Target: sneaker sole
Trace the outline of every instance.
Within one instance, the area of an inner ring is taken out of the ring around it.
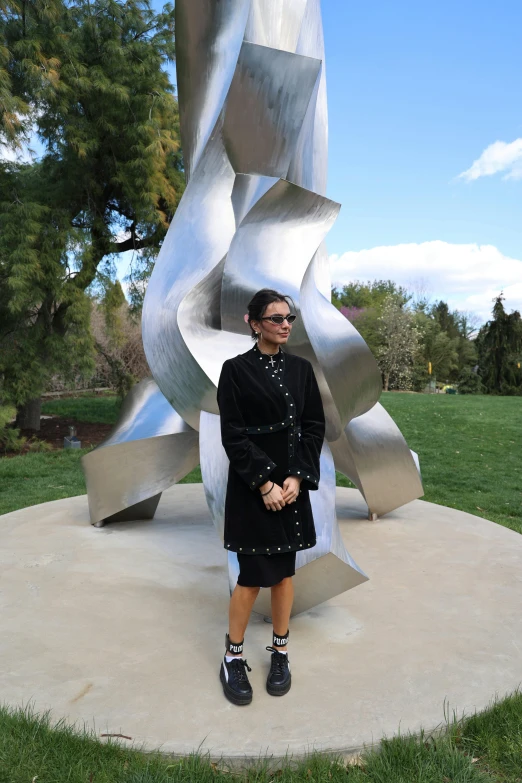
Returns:
[[[291,676],[288,682],[285,686],[271,686],[267,681],[266,688],[269,695],[276,696],[282,696],[286,694],[290,690],[291,686]]]
[[[220,674],[220,680],[222,684],[225,696],[230,701],[237,706],[242,706],[250,704],[252,700],[252,694],[244,697],[239,696],[229,687],[224,675],[223,665],[221,665]]]

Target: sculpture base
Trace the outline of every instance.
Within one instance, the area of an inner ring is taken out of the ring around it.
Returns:
[[[351,753],[384,737],[444,724],[444,704],[459,715],[486,707],[496,692],[501,697],[519,685],[522,630],[520,619],[520,574],[522,570],[522,536],[494,523],[420,500],[374,522],[368,522],[366,506],[356,490],[337,488],[337,511],[346,545],[371,580],[295,618],[291,622],[292,689],[283,699],[270,697],[265,689],[272,629],[254,614],[246,634],[245,653],[252,668],[253,702],[248,707],[236,708],[224,698],[218,674],[224,647],[228,605],[227,556],[211,525],[202,485],[183,484],[165,491],[153,521],[120,523],[99,529],[90,526],[86,495],[16,511],[1,518],[0,561],[2,565],[0,671],[2,702],[15,706],[31,701],[37,711],[52,708],[52,716],[96,728],[96,734],[113,733],[133,737],[120,742],[176,754],[208,750],[212,757],[245,760],[265,756],[301,755],[312,750]]]

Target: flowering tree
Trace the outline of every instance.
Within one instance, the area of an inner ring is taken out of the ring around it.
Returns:
[[[378,319],[378,330],[381,344],[376,357],[383,375],[384,385],[384,390],[388,391],[390,385],[398,389],[411,389],[412,373],[415,357],[418,350],[422,334],[421,329],[415,325],[413,314],[408,310],[393,296],[388,296],[385,300],[381,314]]]

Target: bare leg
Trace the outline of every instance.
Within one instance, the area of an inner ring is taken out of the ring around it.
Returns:
[[[271,588],[271,598],[272,618],[273,628],[276,635],[280,636],[284,636],[289,628],[290,615],[294,598],[293,577],[287,577]],[[287,649],[286,645],[285,647],[277,648],[282,651]]]
[[[259,587],[247,587],[237,584],[231,596],[229,611],[229,633],[231,641],[239,643],[243,640],[252,609],[260,589]],[[233,655],[231,652],[227,654]]]

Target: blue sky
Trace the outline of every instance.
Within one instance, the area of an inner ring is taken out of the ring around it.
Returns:
[[[333,277],[342,283],[355,275],[359,278],[386,276],[423,288],[434,298],[443,297],[459,308],[474,310],[486,318],[495,287],[505,287],[507,308],[522,307],[522,146],[493,148],[488,169],[498,170],[496,174],[480,175],[485,165],[477,165],[472,175],[458,178],[498,140],[508,145],[522,139],[522,4],[520,0],[411,2],[403,0],[354,3],[343,0],[323,0],[330,128],[329,196],[342,203],[342,211],[328,239]],[[514,157],[516,163],[501,168]]]

